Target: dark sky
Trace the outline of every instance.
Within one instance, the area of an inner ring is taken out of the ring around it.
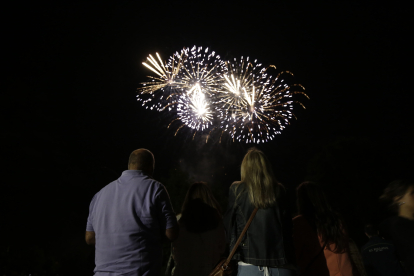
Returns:
[[[71,220],[82,226],[86,220],[88,204],[93,194],[126,169],[128,155],[134,149],[144,147],[152,150],[156,158],[156,179],[168,178],[169,170],[182,169],[196,180],[202,180],[227,188],[231,182],[238,179],[241,160],[248,147],[226,140],[220,144],[215,138],[206,143],[201,139],[194,139],[184,131],[174,137],[174,131],[166,128],[169,122],[164,115],[142,109],[136,98],[136,89],[148,73],[141,64],[148,55],[158,52],[165,58],[185,46],[209,46],[223,57],[251,56],[266,64],[275,64],[279,69],[292,71],[295,75],[295,81],[304,85],[311,101],[302,100],[307,109],[303,111],[298,108],[297,119],[275,141],[259,146],[271,159],[278,178],[289,187],[294,187],[306,178],[308,162],[328,144],[341,139],[361,139],[377,146],[378,154],[387,153],[388,162],[413,162],[413,135],[411,40],[413,22],[408,6],[396,5],[361,4],[357,1],[314,4],[310,1],[285,4],[255,1],[232,3],[155,1],[74,2],[56,1],[48,3],[17,3],[4,10],[3,40],[3,112],[5,141],[2,145],[5,179],[2,185],[1,200],[6,208],[7,233],[23,233],[27,227],[35,228],[32,238],[55,227],[60,234]],[[361,159],[360,151],[354,153],[355,160]],[[372,173],[378,175],[380,168],[374,168]]]

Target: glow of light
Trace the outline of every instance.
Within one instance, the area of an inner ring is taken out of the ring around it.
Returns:
[[[187,93],[189,94],[194,91],[193,95],[191,97],[191,106],[193,110],[203,121],[208,119],[208,117],[210,117],[211,112],[209,112],[208,104],[205,100],[205,96],[202,92],[200,85],[198,83]]]

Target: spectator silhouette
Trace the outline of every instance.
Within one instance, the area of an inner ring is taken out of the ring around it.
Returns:
[[[414,183],[406,180],[397,180],[390,183],[380,198],[389,202],[390,206],[398,215],[386,221],[382,225],[383,234],[391,237],[395,245],[398,257],[402,263],[408,275],[414,275]]]
[[[364,265],[368,276],[404,276],[406,275],[403,270],[396,255],[395,251],[395,247],[392,241],[383,239],[379,236],[378,229],[372,224],[367,224],[365,227],[365,233],[369,240],[361,249],[361,253],[363,258]]]
[[[291,216],[288,207],[285,189],[275,178],[269,161],[262,151],[252,148],[246,153],[241,166],[241,181],[233,183],[230,188],[228,208],[224,218],[226,228],[228,235],[227,237],[231,250],[255,208],[258,210],[247,232],[244,236],[233,258],[238,261],[238,276],[253,275],[282,275],[287,276],[296,275],[296,267],[294,263],[294,251],[292,237],[292,225]]]
[[[175,214],[172,208],[168,194],[164,186],[152,178],[155,162],[153,154],[145,149],[138,149],[131,153],[128,164],[128,170],[124,171],[120,177],[103,188],[94,196],[90,204],[85,237],[87,244],[95,245],[95,276],[151,276],[159,275],[159,269],[162,263],[162,236],[172,241],[178,236],[178,228]]]
[[[348,237],[344,228],[344,224],[337,213],[331,208],[321,187],[315,183],[311,182],[303,182],[297,189],[297,202],[299,213],[293,220],[293,234],[297,260],[300,270],[301,275],[319,275],[323,276],[328,275],[354,275],[352,262],[349,254],[348,241]]]
[[[210,188],[206,183],[198,182],[191,185],[186,195],[182,208],[182,213],[178,222],[180,229],[180,235],[172,244],[173,256],[175,263],[173,271],[173,276],[183,276],[192,275],[207,276],[213,269],[224,253],[225,247],[225,232],[223,222],[219,205]]]

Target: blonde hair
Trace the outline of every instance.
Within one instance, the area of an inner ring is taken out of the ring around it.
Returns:
[[[269,161],[262,151],[252,147],[246,154],[241,165],[241,183],[245,183],[246,188],[250,201],[255,207],[263,209],[268,208],[276,204],[277,198],[279,194],[281,186],[275,178]]]

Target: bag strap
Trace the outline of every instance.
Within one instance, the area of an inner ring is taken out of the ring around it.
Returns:
[[[228,263],[229,264],[237,249],[243,237],[247,231],[254,217],[258,210],[258,208],[255,208],[252,213],[244,228],[234,246],[231,252],[225,262],[223,263],[222,267],[225,271],[228,267]]]

